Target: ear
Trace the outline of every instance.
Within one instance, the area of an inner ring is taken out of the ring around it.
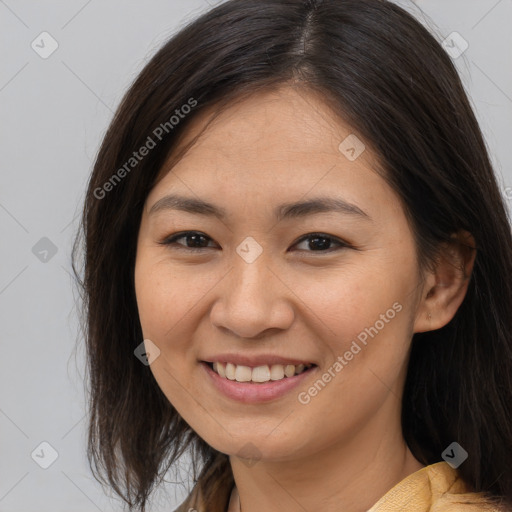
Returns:
[[[476,256],[476,245],[473,236],[464,229],[451,235],[451,242],[441,244],[435,269],[427,273],[418,307],[414,325],[414,333],[431,331],[441,328],[451,321],[461,304],[467,291]]]

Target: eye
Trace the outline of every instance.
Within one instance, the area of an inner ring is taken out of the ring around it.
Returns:
[[[338,250],[342,248],[350,248],[350,245],[333,236],[322,233],[311,233],[304,236],[300,239],[293,245],[296,245],[304,242],[308,242],[307,246],[313,250],[308,252],[332,252]],[[339,246],[332,248],[331,245],[333,242]]]
[[[203,233],[199,232],[191,231],[186,231],[184,232],[177,233],[168,237],[159,243],[167,246],[174,245],[180,250],[195,252],[199,252],[208,247],[204,246],[204,242],[211,239]],[[181,239],[185,239],[187,241],[185,245],[176,242]],[[190,241],[190,247],[188,242]]]
[[[194,231],[186,231],[173,234],[158,243],[167,246],[173,246],[177,249],[193,252],[200,252],[208,248],[208,241],[213,240],[203,233]],[[308,242],[307,247],[312,250],[302,249],[308,252],[332,252],[344,248],[350,248],[353,246],[335,237],[322,233],[311,233],[302,237],[293,245],[295,246],[301,243]],[[185,244],[177,242],[183,239],[185,240]],[[338,247],[330,247],[334,243]]]

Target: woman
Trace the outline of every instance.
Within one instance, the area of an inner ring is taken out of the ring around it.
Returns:
[[[512,237],[506,211],[479,127],[452,62],[432,36],[407,12],[385,0],[338,0],[310,2],[299,0],[230,0],[200,17],[170,39],[144,68],[124,98],[101,145],[88,188],[83,221],[85,244],[84,287],[91,394],[88,453],[96,478],[112,486],[133,510],[145,510],[152,490],[186,450],[191,452],[196,485],[178,511],[324,510],[329,511],[508,511],[512,505]]]

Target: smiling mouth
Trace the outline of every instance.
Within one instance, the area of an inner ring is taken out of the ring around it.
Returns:
[[[269,365],[263,365],[255,367],[236,365],[232,363],[212,362],[204,361],[211,369],[221,377],[232,381],[259,384],[286,379],[306,372],[317,366],[313,363],[305,365],[304,364],[294,365],[290,364],[284,365],[279,364]]]

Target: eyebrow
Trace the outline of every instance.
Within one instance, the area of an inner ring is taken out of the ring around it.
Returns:
[[[315,197],[308,200],[281,204],[275,208],[273,213],[278,220],[303,217],[319,213],[330,212],[336,212],[372,221],[371,217],[357,206],[346,201],[340,198],[327,197]],[[156,202],[150,209],[149,216],[161,210],[178,210],[193,214],[216,217],[221,220],[225,220],[227,216],[227,211],[221,207],[200,199],[182,196],[175,194],[171,194],[165,196]]]

